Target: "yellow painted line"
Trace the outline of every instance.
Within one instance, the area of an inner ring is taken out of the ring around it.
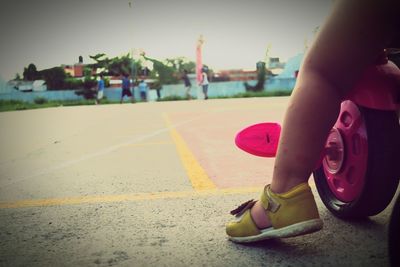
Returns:
[[[193,154],[190,150],[185,141],[173,126],[168,116],[164,112],[163,116],[166,124],[170,131],[170,134],[176,146],[178,153],[183,164],[194,189],[197,190],[206,190],[215,189],[216,187],[209,177],[205,171],[198,162]]]
[[[83,196],[63,198],[41,199],[32,199],[9,202],[0,202],[0,209],[26,208],[31,207],[61,206],[74,205],[105,203],[129,202],[150,200],[169,199],[189,198],[200,197],[230,195],[240,194],[255,193],[260,193],[263,187],[249,187],[245,188],[212,189],[208,190],[194,191],[168,192],[140,193],[134,194],[116,195]]]

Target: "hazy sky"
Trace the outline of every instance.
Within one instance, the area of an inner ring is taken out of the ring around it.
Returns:
[[[83,56],[85,63],[89,61],[89,55],[104,53],[111,57],[128,53],[135,49],[143,49],[148,56],[160,59],[183,56],[195,61],[195,46],[199,35],[203,34],[205,41],[203,48],[203,63],[214,69],[254,68],[257,61],[264,59],[267,46],[271,43],[271,54],[285,59],[303,51],[305,38],[311,39],[313,30],[320,24],[329,11],[331,1],[319,0],[206,0],[199,1],[185,0],[42,0],[0,0],[0,75],[5,79],[14,78],[17,72],[22,74],[23,68],[33,62],[39,70],[59,65],[77,63],[79,55]]]

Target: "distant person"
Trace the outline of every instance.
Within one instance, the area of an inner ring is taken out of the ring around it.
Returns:
[[[157,87],[156,90],[157,95],[157,99],[160,100],[161,98],[161,91],[160,93],[161,89],[162,88]]]
[[[96,99],[95,101],[96,105],[100,103],[100,102],[103,97],[104,93],[105,83],[103,78],[103,74],[100,74],[99,76],[99,80],[97,84],[97,94]]]
[[[148,86],[146,82],[144,81],[146,80],[141,80],[138,86],[140,92],[141,100],[143,101],[147,101],[147,96]]]
[[[182,78],[183,79],[185,88],[186,96],[189,100],[192,98],[190,93],[191,87],[191,83],[189,79],[187,70],[185,68]]]
[[[204,67],[202,70],[202,79],[200,84],[202,87],[202,88],[204,95],[206,101],[208,98],[208,89],[209,83],[208,78],[207,71]]]
[[[123,100],[123,98],[125,95],[131,98],[131,102],[134,103],[134,98],[131,91],[131,85],[130,81],[129,76],[128,74],[124,74],[122,80],[122,90],[120,103],[122,104]]]

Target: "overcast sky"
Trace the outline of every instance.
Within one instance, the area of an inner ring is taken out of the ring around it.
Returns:
[[[254,68],[257,61],[264,59],[267,46],[271,43],[271,54],[285,59],[303,51],[305,39],[312,39],[312,31],[320,24],[329,12],[331,1],[317,0],[185,0],[52,0],[0,0],[0,76],[7,80],[15,77],[16,72],[22,74],[23,68],[33,62],[39,70],[63,64],[72,64],[77,62],[80,54],[87,63],[90,55],[104,53],[111,57],[126,54],[134,49],[143,49],[148,56],[160,59],[183,56],[195,61],[195,46],[199,35],[203,34],[205,41],[203,48],[203,63],[214,69]]]

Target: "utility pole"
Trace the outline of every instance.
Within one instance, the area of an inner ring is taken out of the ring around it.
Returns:
[[[270,54],[271,46],[270,42],[267,46],[266,50],[265,57],[264,61],[267,68],[271,67],[269,66],[270,64]]]
[[[134,50],[132,47],[131,52],[131,73],[132,83],[134,83],[136,79],[136,67],[134,59]],[[129,1],[128,3],[129,9],[133,11],[132,5],[132,1]],[[134,33],[133,35],[133,29],[132,32],[132,39],[134,39],[133,37]],[[133,26],[133,23],[132,24]]]

